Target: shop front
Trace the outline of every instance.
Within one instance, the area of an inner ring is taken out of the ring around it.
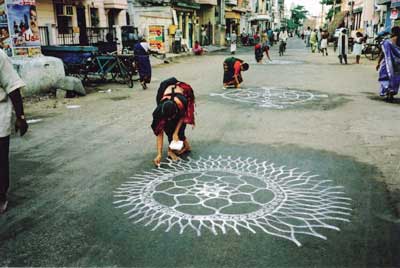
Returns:
[[[186,51],[193,47],[195,41],[199,39],[200,33],[199,20],[198,13],[200,9],[200,4],[192,2],[184,2],[180,1],[174,3],[173,8],[176,12],[178,29],[180,30],[182,36],[181,41],[181,45]]]
[[[241,13],[230,8],[226,7],[225,14],[226,35],[227,36],[232,36],[230,35],[234,32],[237,34],[241,33],[240,32],[240,27]]]

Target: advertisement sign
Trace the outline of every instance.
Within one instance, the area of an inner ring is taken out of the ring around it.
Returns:
[[[150,26],[149,27],[149,31],[148,40],[150,47],[154,50],[160,51],[160,52],[165,50],[165,43],[164,30],[164,26],[156,25],[152,25]]]
[[[0,0],[0,47],[4,49],[9,56],[34,56],[40,54],[40,36],[38,24],[35,0]]]
[[[0,48],[4,50],[8,55],[8,56],[12,56],[11,40],[8,27],[8,21],[6,12],[6,8],[4,0],[0,0]]]

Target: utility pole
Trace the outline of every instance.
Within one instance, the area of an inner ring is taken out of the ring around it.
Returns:
[[[332,22],[335,18],[336,12],[336,0],[334,0],[333,9],[333,13]]]

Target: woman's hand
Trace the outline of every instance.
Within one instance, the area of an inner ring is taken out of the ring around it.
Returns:
[[[173,140],[175,141],[179,141],[179,138],[178,134],[173,134]]]
[[[153,163],[154,163],[156,167],[160,167],[160,166],[162,155],[158,154],[154,160],[153,159]]]

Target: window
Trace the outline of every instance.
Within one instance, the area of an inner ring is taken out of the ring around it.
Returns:
[[[56,9],[57,19],[57,23],[58,31],[60,34],[64,34],[71,33],[72,19],[72,18],[68,13],[73,14],[73,7],[71,6],[67,6],[60,4],[56,4],[55,9]]]
[[[99,20],[98,9],[96,8],[90,8],[90,12],[91,26],[94,27],[98,26],[99,24]]]

